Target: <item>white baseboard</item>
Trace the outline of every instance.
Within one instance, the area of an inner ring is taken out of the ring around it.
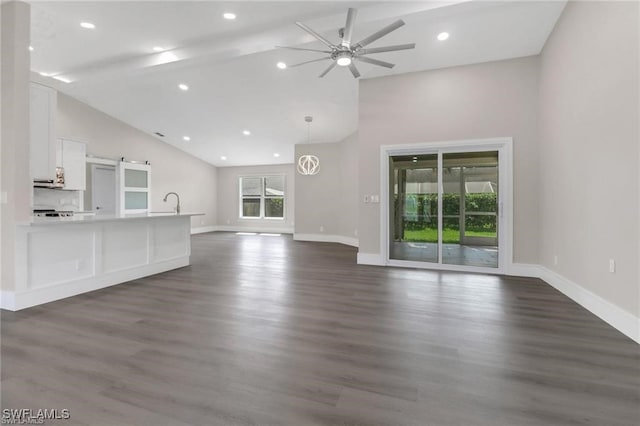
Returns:
[[[203,227],[199,227],[191,228],[191,235],[203,233],[214,232],[218,230],[218,226],[207,226]]]
[[[244,227],[236,226],[217,226],[215,231],[234,232],[248,232],[267,233],[294,234],[293,228],[284,228],[256,226],[248,226]]]
[[[384,266],[386,263],[384,259],[381,254],[377,253],[364,253],[358,252],[357,257],[357,264],[367,265]]]
[[[594,314],[618,330],[638,343],[640,343],[640,319],[574,282],[543,266],[539,266],[540,275],[538,277]]]
[[[514,276],[540,278],[541,273],[540,266],[535,264],[514,263],[506,266],[505,275]]]
[[[16,310],[14,309],[15,303],[15,295],[13,291],[0,291],[0,309],[11,310]]]
[[[189,265],[189,255],[150,265],[123,270],[96,277],[92,277],[73,281],[62,284],[19,292],[12,292],[4,291],[0,293],[1,308],[6,310],[15,311],[65,298],[92,291],[151,275],[175,269]]]
[[[294,233],[293,239],[297,241],[326,242],[338,243],[356,247],[358,247],[359,242],[357,238],[351,238],[343,236],[338,235],[320,234],[308,234]]]

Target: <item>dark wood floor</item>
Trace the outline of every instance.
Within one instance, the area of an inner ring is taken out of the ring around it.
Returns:
[[[2,312],[2,408],[68,408],[72,419],[55,422],[61,425],[403,425],[640,425],[640,346],[539,280],[355,265],[356,249],[336,244],[295,242],[289,237],[237,236],[228,232],[194,236],[192,266],[18,312]]]

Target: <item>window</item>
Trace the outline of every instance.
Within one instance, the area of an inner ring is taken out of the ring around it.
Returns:
[[[240,177],[240,218],[269,219],[284,219],[284,200],[285,196],[284,185],[284,176],[267,176],[263,177]]]

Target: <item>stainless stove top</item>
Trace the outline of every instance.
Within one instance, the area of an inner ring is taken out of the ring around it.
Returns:
[[[34,217],[69,217],[73,216],[74,212],[72,211],[59,211],[52,209],[34,209],[33,212]]]

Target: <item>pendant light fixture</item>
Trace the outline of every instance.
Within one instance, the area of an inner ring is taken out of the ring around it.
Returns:
[[[318,156],[308,154],[304,154],[299,157],[297,163],[297,171],[302,175],[315,175],[319,173],[320,164]],[[313,120],[312,116],[305,116],[305,121],[307,124],[308,135],[307,136],[307,144],[311,143],[310,142],[310,127]]]

